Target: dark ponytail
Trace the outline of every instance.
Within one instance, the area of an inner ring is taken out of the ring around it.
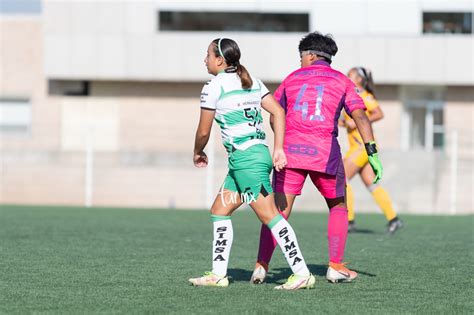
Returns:
[[[243,65],[239,64],[237,66],[237,75],[240,77],[243,90],[244,89],[249,89],[252,87],[253,83],[253,82],[248,71],[247,70]]]
[[[224,60],[229,67],[226,70],[226,72],[235,72],[240,77],[241,83],[243,89],[249,89],[252,87],[253,83],[249,73],[245,67],[241,65],[239,61],[241,56],[240,50],[237,44],[234,40],[226,38],[214,39],[213,42],[215,45],[214,51],[216,56],[222,56]]]
[[[364,88],[375,97],[375,90],[374,83],[371,70],[365,69],[367,76],[366,84],[365,84]]]
[[[356,71],[356,72],[362,79],[362,85],[364,89],[370,93],[375,97],[375,90],[374,83],[371,71],[363,67],[356,67],[351,69],[351,70]]]

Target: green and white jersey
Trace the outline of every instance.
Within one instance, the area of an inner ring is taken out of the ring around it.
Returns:
[[[239,77],[236,73],[228,73],[222,72],[206,83],[203,88],[201,94],[201,108],[216,111],[215,120],[220,125],[223,144],[229,153],[239,150],[245,150],[250,147],[257,144],[262,144],[267,145],[265,133],[263,130],[263,121],[261,113],[261,99],[269,93],[265,85],[258,79],[252,77],[253,85],[251,89],[245,90],[241,88],[241,81]]]

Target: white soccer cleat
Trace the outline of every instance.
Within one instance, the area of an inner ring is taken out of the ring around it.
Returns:
[[[226,276],[222,277],[214,274],[211,272],[205,272],[204,276],[197,278],[190,278],[189,281],[192,285],[197,286],[205,286],[222,287],[226,287],[229,285],[229,281],[227,277]]]
[[[280,290],[291,290],[306,289],[310,289],[314,288],[315,282],[315,277],[311,274],[307,275],[309,276],[302,276],[292,275],[289,277],[287,282],[282,285],[275,287],[275,289]]]
[[[264,282],[267,274],[267,270],[262,265],[258,264],[257,265],[255,269],[252,274],[250,282],[254,284],[260,284]]]
[[[327,272],[326,276],[327,280],[333,283],[342,282],[350,282],[354,280],[358,276],[357,272],[349,270],[349,269],[345,267],[345,263],[335,264],[337,263],[330,263]]]

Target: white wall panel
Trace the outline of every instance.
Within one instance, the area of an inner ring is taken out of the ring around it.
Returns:
[[[372,35],[417,35],[422,33],[421,24],[421,13],[418,1],[408,0],[400,0],[396,1],[390,0],[369,0],[367,5],[368,9],[368,14],[367,18],[368,24],[368,33]]]
[[[438,80],[445,78],[445,69],[444,64],[447,63],[446,57],[447,53],[447,50],[442,48],[445,44],[444,37],[426,37],[416,43],[416,48],[412,57],[416,62],[415,67],[417,81],[424,82],[432,82],[433,78],[438,78]]]
[[[387,73],[387,62],[386,58],[387,54],[387,39],[380,37],[364,38],[357,39],[358,44],[359,62],[355,65],[362,66],[368,68],[372,71],[374,76],[377,80],[382,77],[386,77]]]
[[[71,46],[70,53],[71,76],[78,78],[84,77],[96,72],[99,65],[99,60],[97,57],[99,52],[98,37],[90,34],[88,35],[80,35],[71,37],[70,42]]]
[[[146,1],[129,1],[125,3],[125,33],[133,35],[152,35],[156,33],[157,29],[157,11],[155,8],[155,3],[151,0]]]
[[[126,7],[124,1],[101,1],[97,4],[96,9],[98,17],[98,31],[100,34],[117,36],[125,34],[126,16],[125,11]],[[147,13],[144,10],[142,14]]]
[[[297,46],[304,33],[189,32],[159,32],[156,28],[158,6],[179,9],[192,9],[199,1],[148,1],[139,2],[127,1],[97,3],[92,1],[80,4],[73,0],[69,6],[63,2],[45,1],[45,16],[48,20],[45,24],[45,72],[48,77],[93,79],[179,81],[204,81],[209,77],[202,64],[208,44],[212,39],[224,36],[234,38],[242,48],[242,63],[248,66],[249,70],[266,81],[277,82],[299,65]],[[297,1],[293,3],[295,8],[308,10],[312,15],[312,22],[324,33],[333,33],[340,49],[333,64],[343,72],[355,65],[363,65],[372,69],[379,83],[394,84],[442,84],[473,85],[473,53],[474,37],[466,35],[420,35],[422,7],[426,5],[424,1],[410,0],[376,0],[326,1]],[[247,7],[270,8],[267,2],[250,1],[244,2],[214,2],[214,8],[222,10],[233,10],[246,3]],[[275,8],[286,8],[289,4],[279,1],[270,1]],[[212,2],[205,1],[202,8],[209,9]]]
[[[98,1],[90,1],[70,1],[70,22],[71,26],[69,36],[91,35],[97,32],[97,28],[102,18],[98,9]]]
[[[44,37],[44,61],[45,75],[50,78],[67,77],[72,75],[71,62],[70,64],[71,52],[70,37],[67,36],[53,35],[46,34]],[[93,75],[93,72],[88,75]]]
[[[45,34],[52,35],[60,35],[69,34],[71,31],[71,24],[72,19],[71,15],[72,7],[69,2],[55,1],[47,0],[42,2],[43,10],[43,14],[42,18],[43,22],[43,30]]]
[[[446,41],[446,47],[445,60],[443,64],[445,68],[445,80],[447,83],[451,82],[459,84],[464,84],[464,82],[471,82],[471,85],[474,85],[474,36],[455,36]]]
[[[150,38],[150,36],[144,35],[136,35],[134,36],[127,36],[125,48],[126,61],[125,59],[126,66],[125,70],[128,77],[142,79],[149,79],[153,78],[153,70],[151,66],[153,62],[154,55],[153,46],[153,42]]]
[[[387,52],[386,56],[379,56],[386,60],[387,70],[383,82],[395,83],[402,82],[412,83],[417,81],[416,72],[417,64],[415,58],[417,39],[415,38],[395,38],[393,39],[387,40],[387,46],[386,48]]]
[[[123,36],[100,36],[98,43],[98,66],[93,77],[97,77],[105,79],[124,79],[126,75],[125,64],[126,60],[125,47],[131,43],[126,43],[126,38]]]
[[[334,35],[356,35],[366,33],[368,25],[367,18],[367,10],[366,1],[360,0],[346,1],[339,1],[315,1],[312,7],[313,9],[311,18],[312,20],[312,27],[311,31],[317,30],[323,33],[330,33]]]

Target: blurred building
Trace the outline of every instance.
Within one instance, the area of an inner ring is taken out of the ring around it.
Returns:
[[[384,182],[400,212],[431,213],[467,213],[473,211],[474,145],[474,73],[473,0],[431,1],[420,0],[262,1],[190,1],[128,0],[106,1],[2,0],[0,15],[0,135],[1,159],[0,204],[55,204],[150,207],[205,208],[225,177],[226,159],[216,124],[210,150],[215,152],[209,170],[195,169],[191,160],[195,129],[199,114],[199,96],[203,83],[209,78],[203,62],[208,44],[215,38],[230,37],[238,41],[243,54],[242,63],[272,89],[290,72],[299,66],[298,42],[305,33],[316,30],[333,35],[340,49],[332,65],[344,73],[353,66],[364,66],[373,70],[377,94],[386,118],[374,125],[385,169]],[[309,181],[301,198],[296,202],[299,209],[325,210],[325,203]],[[375,212],[377,208],[359,180],[355,178],[356,209]],[[347,145],[345,131],[341,129],[339,139],[344,149]]]

